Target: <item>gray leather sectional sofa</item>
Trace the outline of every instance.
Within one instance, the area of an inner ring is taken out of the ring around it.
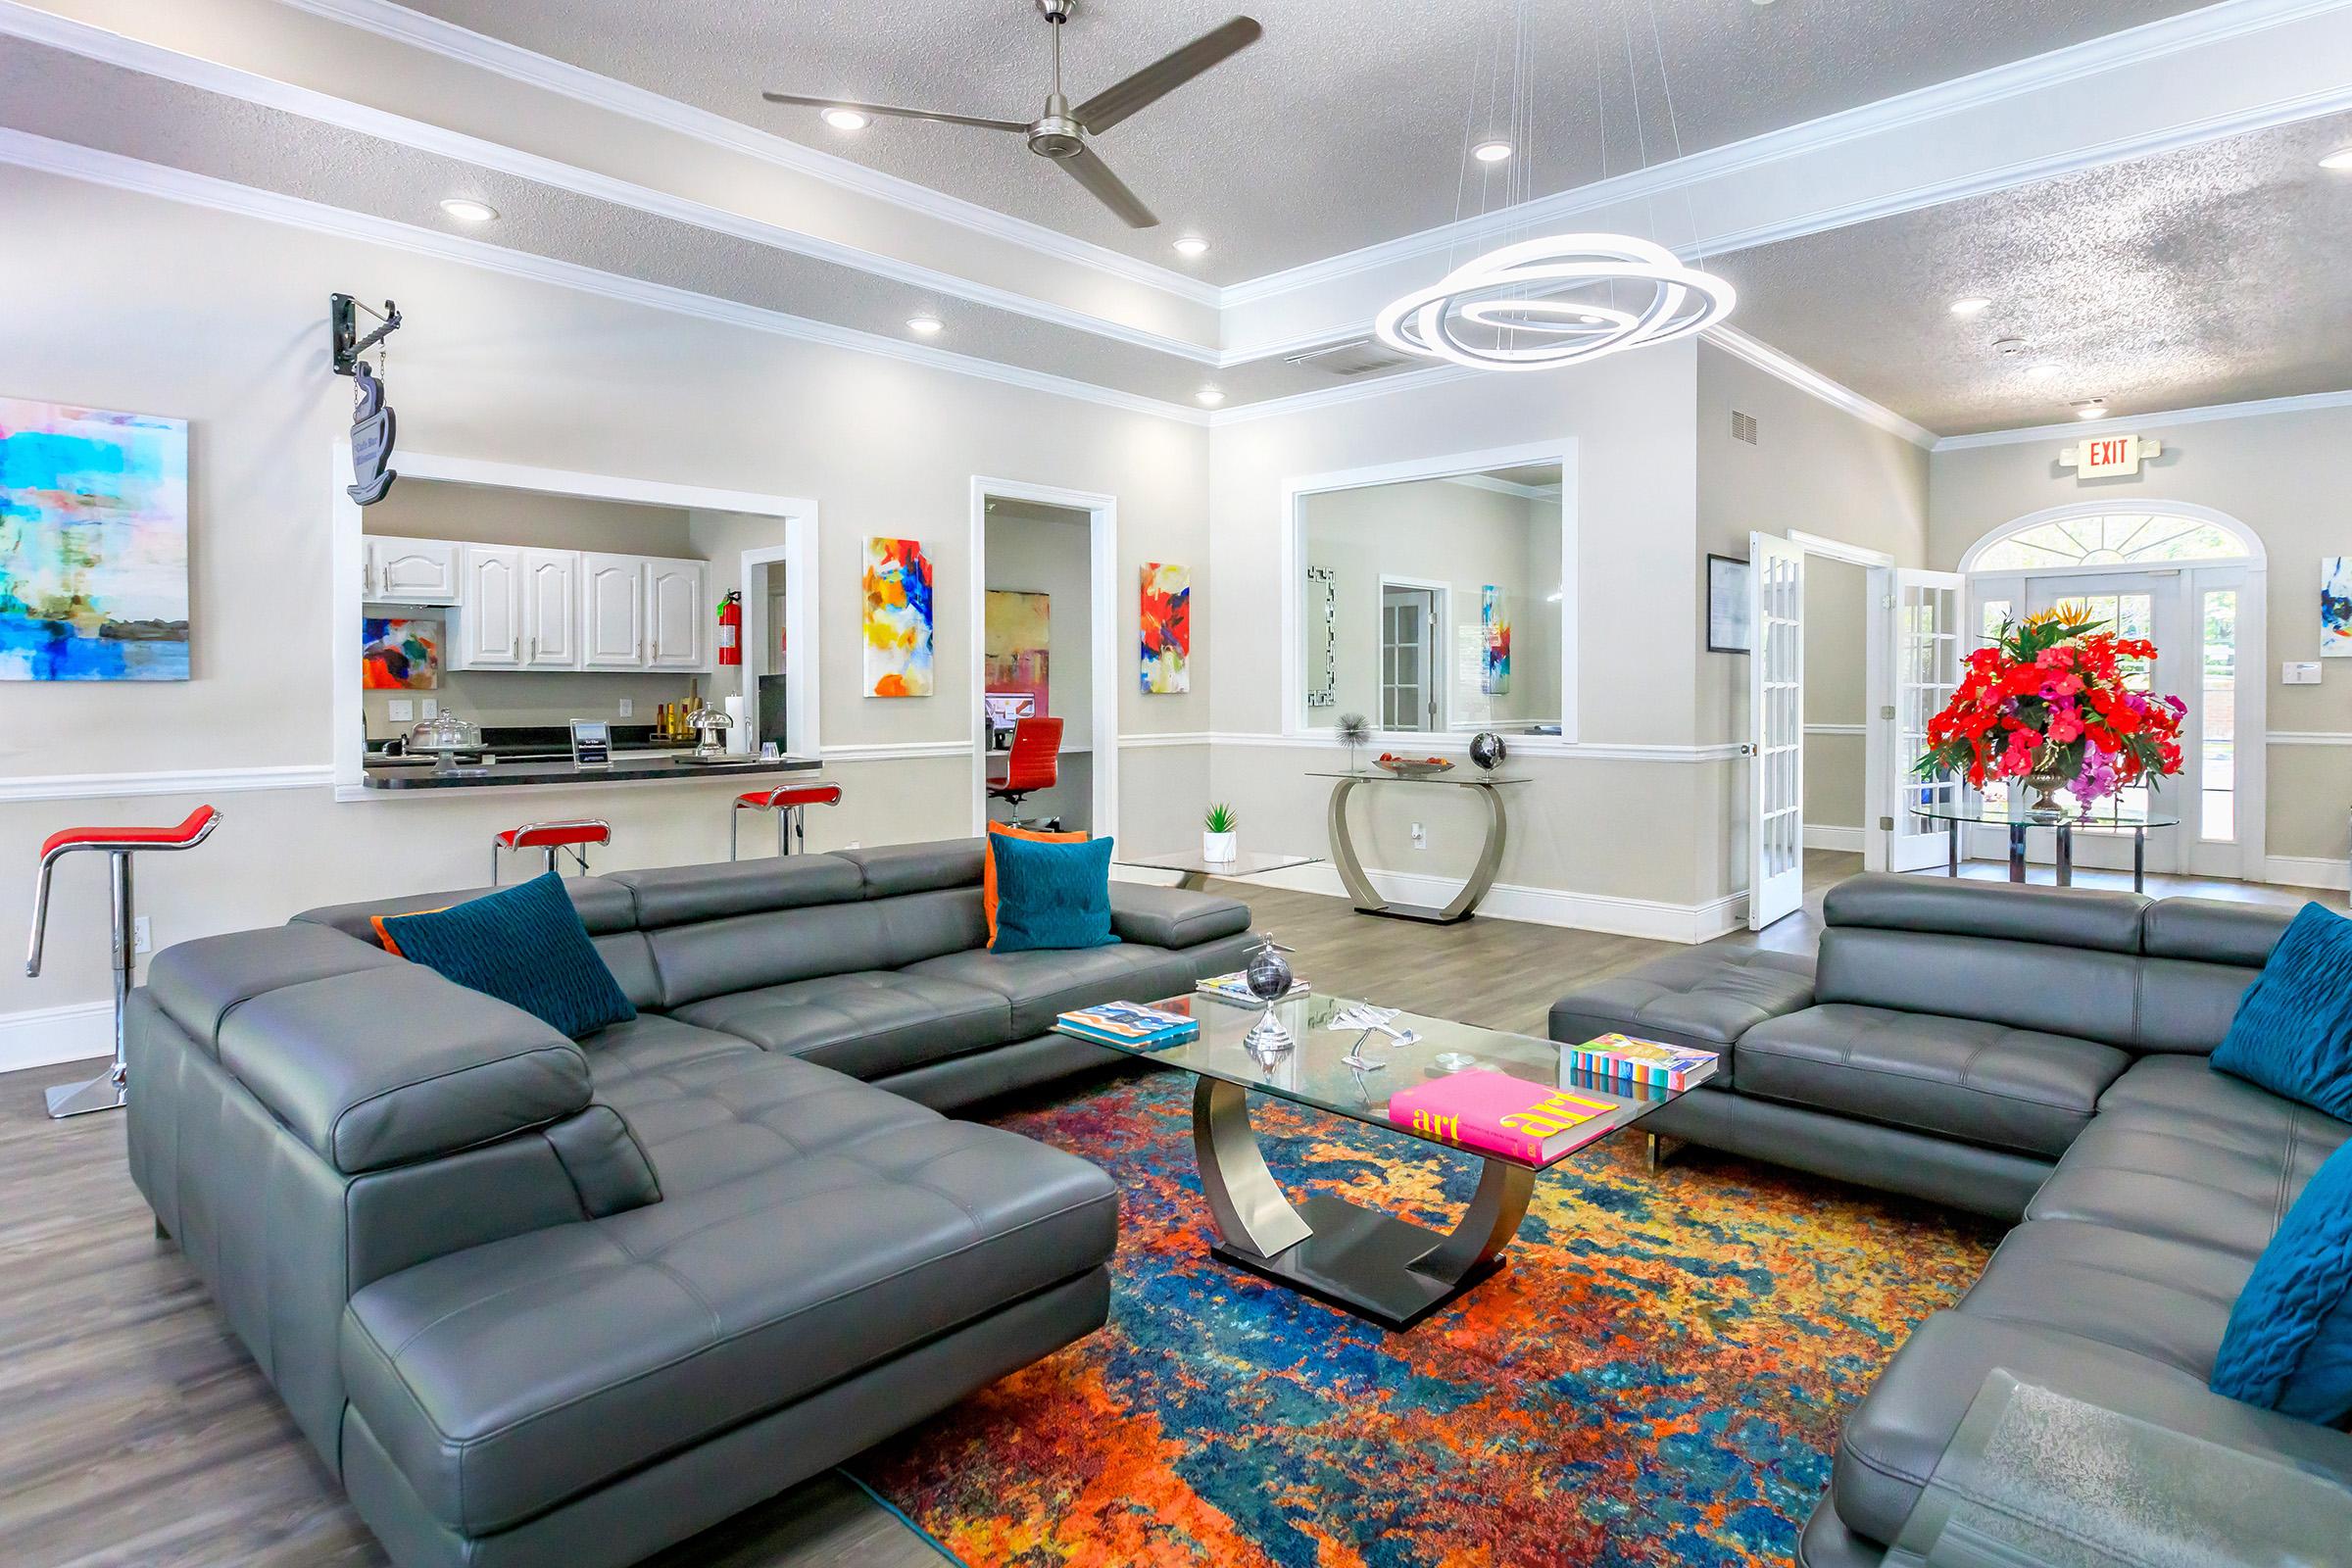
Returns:
[[[1218,896],[1114,885],[1115,946],[1063,954],[986,952],[977,840],[584,877],[567,884],[585,925],[641,1016],[574,1043],[526,1014],[381,951],[367,916],[456,902],[463,893],[314,910],[283,927],[199,940],[160,953],[130,1005],[129,1160],[136,1183],[368,1524],[403,1567],[589,1568],[632,1562],[795,1483],[1102,1325],[1119,1196],[1102,1171],[1066,1153],[937,1111],[1115,1057],[1048,1029],[1071,1005],[1173,993],[1244,961],[1248,909]]]
[[[2256,1259],[2317,1166],[2352,1134],[2350,1125],[2212,1070],[2206,1060],[2293,911],[2218,902],[1871,874],[1830,890],[1817,972],[1787,956],[1740,952],[1685,954],[1565,996],[1550,1016],[1553,1038],[1579,1042],[1614,1028],[1724,1051],[1727,1072],[1643,1122],[1655,1133],[2017,1221],[1965,1299],[1922,1323],[1843,1426],[1831,1488],[1803,1534],[1798,1560],[1808,1568],[1871,1568],[1883,1559],[1986,1375],[1994,1369],[2223,1445],[2276,1454],[2352,1485],[2352,1437],[2213,1396],[2205,1386],[2231,1308]]]

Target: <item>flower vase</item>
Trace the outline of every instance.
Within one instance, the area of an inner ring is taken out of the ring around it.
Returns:
[[[2051,771],[2036,771],[2027,774],[2023,782],[2033,793],[2028,808],[2031,815],[2039,820],[2055,820],[2067,814],[2065,808],[2056,799],[2056,793],[2070,786],[2073,780],[2065,775]]]

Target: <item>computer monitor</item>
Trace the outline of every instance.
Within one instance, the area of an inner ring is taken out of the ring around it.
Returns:
[[[1008,749],[1013,726],[1019,718],[1036,716],[1036,700],[1034,694],[1003,692],[983,694],[984,721],[989,731],[991,748],[999,750]]]

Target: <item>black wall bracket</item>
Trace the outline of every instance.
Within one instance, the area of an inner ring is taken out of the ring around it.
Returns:
[[[360,356],[402,326],[403,319],[395,302],[387,299],[381,313],[360,304],[348,294],[330,294],[330,350],[333,371],[340,375],[351,375]],[[364,312],[380,323],[363,337],[358,336],[358,314]]]

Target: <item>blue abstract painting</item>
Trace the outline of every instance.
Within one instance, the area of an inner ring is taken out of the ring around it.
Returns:
[[[187,424],[183,420],[0,398],[0,679],[45,681],[111,680],[188,680]]]

